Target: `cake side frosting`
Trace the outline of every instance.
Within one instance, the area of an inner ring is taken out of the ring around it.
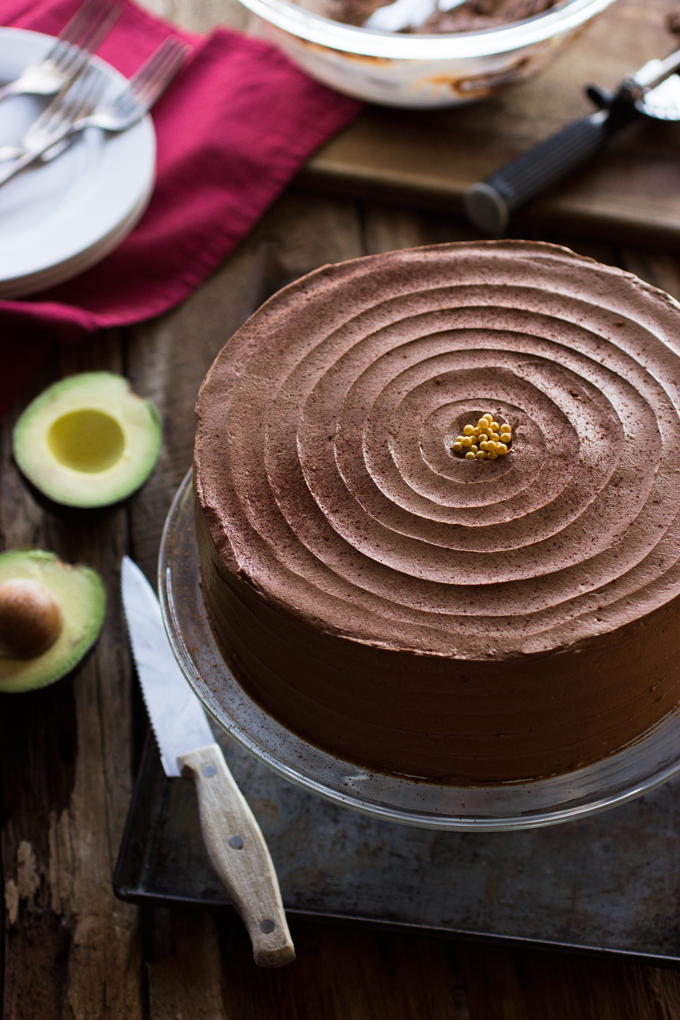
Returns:
[[[553,246],[527,242],[479,242],[398,252],[320,269],[274,297],[226,344],[203,385],[197,408],[196,476],[200,549],[206,601],[221,642],[257,698],[288,726],[341,754],[407,774],[482,779],[492,760],[494,780],[548,773],[603,756],[637,736],[676,704],[680,679],[675,667],[680,497],[678,308],[668,296],[621,272]],[[494,462],[453,458],[450,444],[464,424],[489,410],[513,424],[512,452]]]

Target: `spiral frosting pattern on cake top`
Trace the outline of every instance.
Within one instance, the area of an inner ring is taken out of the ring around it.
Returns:
[[[669,296],[624,273],[551,245],[528,242],[477,242],[400,251],[323,268],[281,291],[245,324],[220,353],[198,396],[197,494],[217,552],[233,572],[269,600],[328,632],[378,647],[484,660],[555,650],[630,623],[666,603],[680,592],[680,344],[680,307]],[[488,412],[513,428],[508,456],[482,461],[460,459],[450,448],[463,427]]]

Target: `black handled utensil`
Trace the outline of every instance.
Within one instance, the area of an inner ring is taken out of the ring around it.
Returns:
[[[661,60],[651,60],[631,76],[626,77],[614,94],[590,85],[585,92],[599,108],[596,112],[572,123],[480,182],[473,184],[463,196],[464,209],[469,221],[489,235],[500,235],[507,227],[512,213],[581,164],[606,144],[614,134],[640,116],[669,121],[680,120],[680,78],[676,73],[680,68],[680,49]]]

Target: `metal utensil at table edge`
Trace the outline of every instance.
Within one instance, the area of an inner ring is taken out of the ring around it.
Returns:
[[[166,633],[158,600],[151,586],[137,566],[126,556],[122,561],[121,584],[125,616],[140,683],[166,776],[190,776],[196,785],[202,834],[212,863],[249,932],[256,964],[263,967],[277,967],[293,961],[295,953],[286,920],[274,866],[257,821],[231,774],[220,747],[215,741],[201,703],[177,664]]]
[[[640,116],[659,120],[680,121],[680,79],[676,73],[680,68],[680,50],[676,50],[663,60],[650,60],[634,74],[626,78],[614,94],[594,86],[587,86],[586,94],[599,108],[597,112],[573,122],[485,179],[470,186],[463,196],[464,211],[471,222],[487,234],[498,237],[505,230],[514,211],[581,164],[605,145],[613,135]]]

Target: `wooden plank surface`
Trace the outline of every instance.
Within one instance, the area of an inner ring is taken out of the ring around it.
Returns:
[[[10,435],[18,406],[3,420],[0,477],[0,541],[3,548],[43,547],[54,551],[68,562],[84,561],[100,570],[110,597],[106,625],[95,650],[79,670],[54,688],[25,695],[3,696],[0,702],[0,768],[3,822],[0,842],[6,914],[4,949],[4,1016],[21,1018],[121,1016],[133,1020],[142,1016],[140,993],[141,961],[136,911],[114,899],[110,882],[131,793],[131,738],[130,668],[117,590],[118,565],[127,540],[127,510],[123,506],[96,513],[46,510],[21,479],[10,458]],[[53,379],[87,369],[123,370],[121,337],[108,333],[89,346],[54,354],[23,396],[23,404]]]
[[[70,677],[39,693],[0,697],[0,867],[5,909],[4,939],[0,941],[0,995],[6,1020],[291,1020],[603,1020],[680,1020],[680,977],[674,972],[547,954],[473,946],[402,935],[386,935],[318,925],[296,925],[297,962],[277,973],[261,972],[252,963],[247,938],[239,921],[157,909],[140,911],[113,900],[110,881],[146,721],[133,680],[117,590],[120,555],[128,550],[153,578],[163,517],[191,458],[194,396],[205,371],[248,307],[258,247],[267,239],[291,274],[360,254],[471,236],[470,227],[450,217],[320,196],[301,190],[283,197],[227,263],[180,308],[159,320],[122,333],[100,334],[79,349],[55,351],[0,425],[0,549],[37,545],[96,566],[105,578],[110,598],[105,628],[92,656]],[[127,372],[137,391],[155,400],[163,418],[165,439],[160,465],[145,488],[124,505],[97,512],[63,511],[44,502],[24,483],[10,457],[11,427],[22,407],[51,380],[91,367]],[[639,247],[618,247],[600,241],[577,245],[583,253],[625,266],[680,297],[679,261]],[[231,0],[154,0],[156,9],[198,30],[239,17]],[[553,241],[561,238],[535,229],[534,234]]]

